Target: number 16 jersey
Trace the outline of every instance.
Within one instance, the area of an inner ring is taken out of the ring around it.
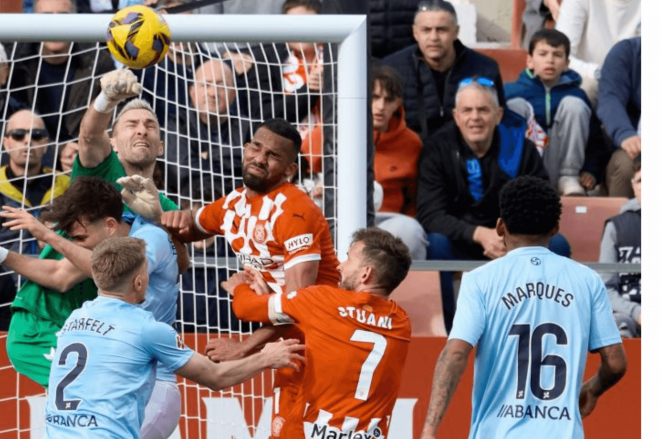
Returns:
[[[470,439],[487,438],[533,437],[543,431],[543,437],[578,439],[584,437],[578,399],[584,373],[587,352],[621,342],[604,284],[596,272],[572,260],[556,255],[543,247],[525,247],[510,251],[506,256],[491,262],[463,276],[453,327],[449,339],[459,339],[477,347],[474,375],[473,406]]]

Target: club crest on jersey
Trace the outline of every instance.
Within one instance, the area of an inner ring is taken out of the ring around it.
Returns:
[[[280,437],[281,432],[285,422],[285,419],[280,416],[276,416],[273,420],[271,429],[273,438],[274,437]]]
[[[254,241],[260,244],[264,244],[266,242],[267,238],[267,232],[264,223],[260,221],[256,223],[255,228],[254,226],[253,237]]]

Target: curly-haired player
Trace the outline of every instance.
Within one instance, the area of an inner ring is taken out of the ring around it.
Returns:
[[[597,273],[578,263],[550,252],[547,247],[551,236],[558,232],[561,213],[560,198],[548,181],[526,175],[513,180],[503,187],[500,196],[500,216],[495,229],[503,239],[508,254],[463,276],[454,324],[446,346],[439,357],[434,374],[431,398],[422,438],[434,438],[458,382],[465,369],[470,351],[477,345],[470,439],[482,438],[531,437],[542,430],[545,437],[583,438],[582,419],[592,412],[600,396],[624,375],[627,363],[605,287]],[[598,374],[582,383],[587,351],[598,352],[602,358]]]

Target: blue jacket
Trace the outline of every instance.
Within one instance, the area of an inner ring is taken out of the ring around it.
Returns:
[[[548,128],[552,127],[556,113],[562,99],[567,96],[572,96],[580,98],[591,108],[590,102],[584,91],[580,88],[581,78],[579,74],[571,69],[562,73],[557,84],[548,90],[542,82],[539,77],[534,75],[529,69],[525,69],[520,74],[516,82],[508,83],[504,84],[504,92],[507,100],[515,98],[523,98],[532,105],[537,123],[547,132]]]
[[[616,147],[620,147],[622,142],[628,138],[637,134],[637,129],[641,114],[641,36],[620,41],[614,45],[608,54],[603,64],[599,84],[599,100],[597,113],[607,132],[612,139]]]

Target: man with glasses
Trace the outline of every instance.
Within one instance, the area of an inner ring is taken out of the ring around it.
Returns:
[[[404,85],[404,104],[407,125],[419,134],[423,141],[450,121],[458,82],[465,77],[480,75],[492,79],[495,83],[499,101],[504,102],[503,86],[497,62],[490,58],[464,46],[458,38],[459,26],[454,7],[448,2],[440,0],[420,2],[413,24],[413,35],[417,43],[392,54],[383,59],[383,63],[392,67],[399,71]]]
[[[4,205],[20,208],[37,208],[32,212],[38,216],[38,207],[61,195],[69,185],[69,177],[65,175],[53,175],[53,170],[42,165],[42,158],[48,147],[49,135],[41,118],[28,110],[20,110],[12,115],[8,121],[2,142],[2,146],[9,158],[8,163],[0,168],[0,202]],[[40,250],[37,242],[29,233],[0,228],[0,245],[18,253],[34,255]],[[4,268],[0,268],[0,287],[2,291],[0,303],[8,303],[13,300],[16,290],[17,275],[9,275]],[[0,330],[7,330],[9,321],[9,307],[2,307],[0,311]]]
[[[498,204],[499,192],[506,182],[521,175],[532,175],[548,180],[548,175],[543,165],[542,159],[531,140],[510,135],[510,131],[497,129],[504,113],[492,80],[481,77],[470,77],[459,82],[453,113],[454,120],[424,143],[420,160],[417,206],[417,218],[427,232],[429,243],[427,250],[427,260],[482,260],[495,259],[507,253],[502,238],[496,232],[495,225],[500,213]],[[455,307],[453,288],[453,272],[441,272],[441,285],[445,323],[448,333],[451,329]],[[563,236],[555,235],[550,242],[550,249],[564,255],[569,255],[568,244]]]

